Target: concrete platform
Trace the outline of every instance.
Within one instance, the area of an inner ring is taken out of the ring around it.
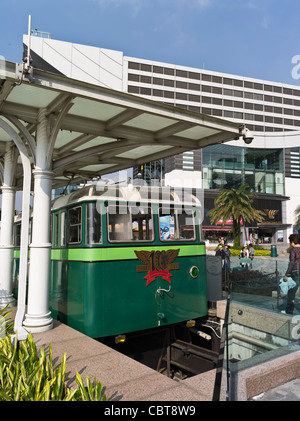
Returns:
[[[216,374],[216,370],[212,370],[202,374],[183,380],[173,380],[144,365],[73,329],[55,320],[53,329],[46,332],[36,333],[32,335],[38,349],[43,346],[47,354],[50,341],[52,346],[54,368],[60,364],[65,352],[67,356],[66,373],[66,385],[72,389],[77,388],[75,380],[77,371],[85,381],[88,376],[93,382],[95,378],[103,384],[104,392],[111,402],[139,401],[150,402],[208,402],[212,401]],[[277,400],[300,400],[300,392],[297,388],[300,384],[300,350],[291,353],[242,371],[238,374],[237,401]],[[223,374],[220,401],[226,401],[226,374],[224,370]]]
[[[211,401],[212,399],[215,377],[215,370],[181,381],[171,379],[98,342],[59,322],[54,321],[54,328],[46,332],[32,334],[38,348],[43,346],[47,353],[50,341],[52,345],[53,359],[56,365],[60,364],[63,354],[67,354],[66,372],[67,376],[67,387],[72,389],[77,388],[75,380],[76,372],[80,374],[85,382],[87,376],[93,381],[95,377],[103,384],[105,394],[112,401]]]

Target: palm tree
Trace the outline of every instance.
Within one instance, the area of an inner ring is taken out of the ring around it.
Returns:
[[[300,205],[295,209],[294,213],[296,217],[296,228],[299,229],[300,227]]]
[[[232,218],[233,228],[233,237],[234,247],[241,247],[240,240],[241,227],[242,223],[245,229],[245,222],[257,221],[260,222],[263,220],[263,212],[255,209],[252,205],[254,194],[251,193],[247,184],[243,184],[237,189],[232,188],[232,189],[225,188],[221,189],[219,195],[214,201],[215,206],[208,214],[212,223],[222,220],[222,227],[230,219]]]

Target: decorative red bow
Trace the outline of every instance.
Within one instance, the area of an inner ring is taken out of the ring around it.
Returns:
[[[160,276],[165,280],[170,283],[171,283],[170,277],[173,276],[169,271],[170,270],[161,270],[159,271],[156,269],[148,273],[148,275],[143,278],[146,279],[147,279],[146,285],[147,287],[150,283],[154,281],[157,276]]]

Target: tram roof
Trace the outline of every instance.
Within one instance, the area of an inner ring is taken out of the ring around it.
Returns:
[[[54,173],[53,188],[64,186],[71,181],[73,183],[93,178],[162,158],[201,148],[213,144],[226,142],[240,137],[242,128],[240,124],[201,114],[144,98],[72,79],[56,74],[34,69],[32,78],[19,79],[18,64],[6,61],[0,70],[0,117],[16,130],[16,124],[22,123],[30,135],[26,139],[26,144],[34,165],[35,137],[38,121],[39,109],[46,109],[49,118],[48,128],[51,136],[51,127],[59,120],[59,128],[54,146],[52,165]],[[7,144],[11,139],[4,130],[0,127],[0,160],[4,156]],[[20,157],[16,173],[17,188],[21,188],[23,175]]]
[[[52,210],[63,208],[72,204],[79,203],[85,201],[98,201],[96,200],[106,201],[113,204],[119,202],[131,203],[134,207],[138,202],[142,205],[154,203],[165,204],[177,206],[192,206],[203,207],[201,202],[203,190],[199,188],[198,192],[187,188],[181,189],[179,188],[151,186],[135,186],[131,184],[121,186],[119,185],[105,185],[100,182],[99,183],[91,184],[76,190],[69,194],[59,197],[52,202]]]

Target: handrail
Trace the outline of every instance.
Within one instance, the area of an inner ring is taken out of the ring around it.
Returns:
[[[230,286],[228,286],[227,302],[226,304],[225,317],[222,329],[222,332],[220,346],[219,356],[216,368],[216,373],[212,401],[220,401],[221,389],[222,378],[223,372],[224,359],[225,345],[226,347],[226,372],[227,386],[227,390],[229,390],[230,373],[229,364],[228,334],[228,324],[230,304],[230,292],[231,294]]]

